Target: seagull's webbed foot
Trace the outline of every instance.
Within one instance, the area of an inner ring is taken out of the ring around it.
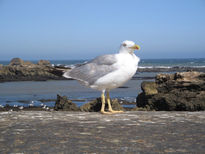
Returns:
[[[105,114],[109,115],[119,113],[123,113],[124,111],[119,110],[121,111],[109,110],[107,111],[101,111],[100,110],[101,114]]]
[[[102,106],[101,107],[101,111],[99,111],[103,114],[107,114],[108,115],[118,113],[122,113],[125,111],[117,111],[113,110],[111,106],[109,93],[107,90],[107,99],[108,107],[108,111],[105,111],[105,99],[104,92],[106,91],[102,91],[101,98]]]
[[[110,112],[104,111],[99,111],[102,113],[100,114],[105,114],[110,115],[114,113]]]
[[[112,114],[117,113],[123,113],[125,111],[119,110],[120,111],[113,110],[109,110],[109,113],[114,113]]]

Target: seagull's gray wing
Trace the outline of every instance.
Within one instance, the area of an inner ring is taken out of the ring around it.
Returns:
[[[91,63],[95,63],[99,65],[111,65],[117,62],[116,58],[116,54],[108,54],[110,55],[105,55],[99,56],[94,59],[89,62]]]
[[[112,55],[107,55],[99,56],[92,60],[86,63],[76,67],[69,71],[65,72],[64,77],[68,77],[81,81],[85,84],[87,85],[91,85],[95,83],[96,80],[100,78],[111,72],[115,71],[116,69],[117,68],[113,66],[117,61],[116,57],[113,53]]]

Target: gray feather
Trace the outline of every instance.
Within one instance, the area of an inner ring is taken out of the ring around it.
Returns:
[[[95,83],[98,79],[116,70],[116,68],[112,65],[115,64],[117,61],[115,55],[102,55],[104,56],[99,56],[89,62],[86,63],[81,65],[74,68],[70,71],[67,71],[64,75],[65,77],[69,77],[83,82],[83,83],[87,85],[91,85]]]

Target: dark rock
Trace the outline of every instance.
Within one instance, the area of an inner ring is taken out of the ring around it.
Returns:
[[[81,106],[80,109],[81,111],[90,112],[99,112],[101,109],[101,98],[97,98],[96,100],[92,101]],[[114,111],[115,110],[124,110],[124,109],[119,103],[117,99],[112,99],[111,101],[111,105]],[[107,104],[106,102],[105,109],[106,111],[108,108]]]
[[[53,68],[54,69],[50,71],[50,73],[55,74],[57,76],[62,77],[65,72],[71,69],[69,68],[62,68],[54,66]],[[69,80],[67,78],[63,78],[65,79]],[[71,79],[72,78],[69,79],[70,81]]]
[[[54,67],[50,66],[50,62],[42,60],[37,64],[34,64],[30,62],[25,62],[19,58],[15,58],[13,59],[12,59],[9,65],[0,67],[0,82],[11,81],[37,81],[54,80],[65,80],[64,76],[63,78],[62,75],[62,71],[58,70]]]
[[[51,66],[51,63],[47,60],[40,60],[40,62],[39,60],[37,64],[43,66]]]
[[[153,110],[178,111],[194,111],[205,110],[205,73],[195,72],[181,72],[183,73],[167,74],[160,74],[156,76],[156,78],[155,82],[143,82],[142,85],[142,90],[143,92],[138,95],[137,100],[137,105],[138,107],[142,107]]]
[[[147,81],[143,82],[142,81],[141,87],[142,91],[147,95],[151,95],[156,94],[158,93],[157,88],[157,86],[155,82]]]
[[[24,61],[22,59],[18,58],[13,58],[10,62],[9,66],[10,64],[10,66],[23,65],[24,63]]]
[[[24,66],[29,67],[33,67],[34,65],[32,62],[28,61],[23,61],[22,59],[18,58],[14,58],[10,61],[9,66],[20,67],[24,67],[22,66],[26,67]]]
[[[86,112],[96,112],[100,111],[101,107],[101,102],[100,98],[97,98],[97,99],[85,104],[80,107],[80,110]]]
[[[54,107],[55,110],[70,111],[79,111],[79,108],[75,105],[77,104],[73,103],[70,99],[69,101],[66,96],[63,96],[63,97],[59,95],[57,95],[57,99]]]
[[[121,86],[117,88],[125,89],[130,87],[125,86]]]

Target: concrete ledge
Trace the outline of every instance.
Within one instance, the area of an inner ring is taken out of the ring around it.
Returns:
[[[0,153],[32,153],[36,152],[43,153],[167,153],[171,152],[178,153],[203,153],[205,150],[205,112],[143,112],[145,111],[126,112],[122,114],[106,115],[101,115],[100,113],[80,112],[63,112],[29,111],[24,111],[20,112],[0,112]]]

